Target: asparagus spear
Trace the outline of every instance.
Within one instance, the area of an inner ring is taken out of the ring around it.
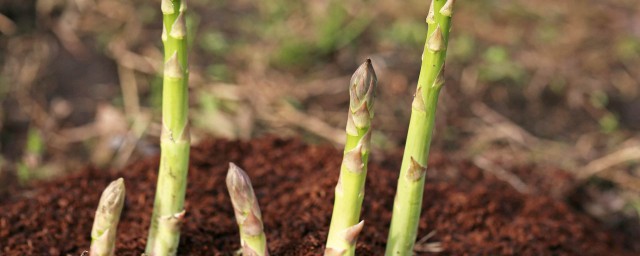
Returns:
[[[433,0],[426,20],[428,24],[428,33],[422,58],[422,64],[415,96],[413,102],[408,134],[399,177],[390,230],[386,250],[386,255],[413,255],[413,247],[416,239],[423,195],[427,162],[434,124],[436,107],[439,93],[444,83],[443,75],[452,11],[454,0]]]
[[[244,256],[267,256],[269,255],[266,243],[266,237],[264,232],[261,212],[248,175],[243,170],[233,163],[230,164],[226,179],[226,183],[230,196],[239,228],[241,240],[242,251]]]
[[[373,103],[377,78],[371,62],[368,58],[356,71],[351,79],[349,91],[351,96],[346,129],[347,137],[339,179],[335,191],[334,207],[325,251],[325,255],[354,255],[356,238],[362,229],[364,223],[359,221],[364,194],[364,190],[371,133],[371,120],[374,114]]]
[[[96,212],[91,234],[91,241],[90,256],[110,256],[114,255],[115,244],[117,228],[124,203],[125,193],[125,187],[123,179],[119,178],[109,184],[102,194]]]
[[[188,168],[190,139],[188,121],[188,71],[186,45],[186,27],[185,20],[186,4],[185,0],[162,0],[161,5],[163,16],[163,27],[162,40],[164,44],[164,72],[163,87],[161,153],[160,167],[153,212],[145,253],[151,256],[175,255],[178,247],[180,232],[180,224],[185,214],[184,203]]]

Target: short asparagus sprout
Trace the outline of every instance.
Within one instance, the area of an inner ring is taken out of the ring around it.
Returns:
[[[242,169],[233,163],[230,164],[226,179],[226,184],[229,192],[240,233],[242,252],[244,256],[269,256],[263,225],[262,217],[258,202],[248,176]]]
[[[428,32],[423,54],[422,64],[416,92],[412,106],[412,111],[403,159],[401,166],[389,235],[386,250],[386,255],[413,255],[413,249],[416,238],[423,196],[427,162],[435,119],[435,113],[439,93],[444,83],[444,78],[443,74],[452,15],[454,0],[433,0],[426,20],[428,24]]]
[[[176,255],[180,236],[180,225],[185,214],[184,206],[187,178],[190,144],[190,139],[188,121],[188,74],[185,14],[186,10],[186,0],[161,0],[161,10],[163,14],[163,27],[162,40],[164,44],[164,72],[163,85],[161,151],[160,167],[150,228],[145,251],[148,256],[155,256]]]
[[[367,171],[367,166],[371,133],[371,120],[374,114],[373,105],[377,80],[371,61],[367,59],[356,71],[351,78],[349,90],[351,98],[346,127],[347,139],[338,183],[335,189],[335,196],[334,207],[325,251],[324,255],[354,255],[357,237],[365,223],[359,220],[364,196],[364,188]]]
[[[125,187],[123,179],[119,178],[109,184],[102,194],[96,212],[91,234],[91,241],[90,256],[114,256],[117,228],[124,203],[125,195]]]

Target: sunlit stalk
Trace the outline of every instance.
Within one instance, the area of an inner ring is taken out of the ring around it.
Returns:
[[[164,44],[164,67],[162,113],[161,155],[160,166],[153,212],[146,248],[146,254],[152,256],[176,255],[180,236],[180,224],[185,213],[184,206],[188,167],[190,140],[188,121],[188,76],[185,15],[186,9],[186,0],[161,0],[161,10],[163,14],[163,27],[162,40]]]
[[[346,128],[347,140],[345,145],[343,161],[341,167],[340,176],[335,191],[335,199],[332,217],[325,251],[325,255],[354,255],[356,240],[365,223],[360,220],[361,208],[364,196],[364,188],[367,171],[367,166],[371,133],[371,120],[373,116],[373,104],[377,79],[370,59],[362,64],[352,76],[349,89],[350,95],[350,104]]]
[[[419,219],[421,211],[428,155],[435,121],[435,114],[439,93],[444,83],[444,68],[454,0],[433,0],[427,17],[428,29],[427,37],[422,57],[422,64],[418,81],[417,90],[412,105],[412,110],[408,132],[394,204],[391,225],[386,248],[386,255],[413,255],[413,249],[416,239]]]

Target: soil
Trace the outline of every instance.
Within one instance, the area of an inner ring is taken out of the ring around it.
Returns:
[[[330,146],[307,145],[301,141],[266,137],[248,142],[217,140],[207,141],[193,147],[186,204],[187,213],[179,250],[180,255],[229,255],[239,248],[239,238],[224,180],[229,160],[246,169],[251,177],[263,212],[271,255],[320,255],[323,250],[333,202],[333,193],[341,160],[341,152]],[[634,255],[629,245],[633,239],[607,229],[592,219],[555,199],[544,189],[533,195],[521,194],[508,185],[467,162],[452,161],[444,153],[432,152],[419,233],[421,237],[432,231],[437,232],[427,243],[440,242],[445,255]],[[93,214],[102,189],[112,180],[124,176],[127,189],[126,203],[118,232],[117,255],[139,255],[143,252],[155,188],[158,156],[132,164],[122,170],[112,171],[90,168],[55,181],[33,184],[26,188],[11,187],[0,200],[0,255],[79,255],[88,248]],[[370,165],[363,211],[365,227],[358,243],[357,255],[383,255],[401,152],[387,154],[385,159],[374,156]],[[532,169],[514,171],[532,176]]]

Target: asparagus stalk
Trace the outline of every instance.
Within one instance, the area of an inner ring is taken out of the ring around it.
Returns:
[[[117,228],[124,203],[125,193],[124,179],[120,178],[109,184],[102,194],[96,212],[91,234],[91,239],[90,256],[113,256],[114,254]]]
[[[350,95],[350,104],[346,128],[347,138],[339,179],[335,191],[334,207],[325,251],[324,255],[354,255],[356,239],[365,223],[359,221],[364,194],[364,190],[371,134],[371,120],[374,114],[373,105],[377,80],[371,61],[367,59],[356,71],[352,76],[349,89]]]
[[[251,182],[248,176],[243,170],[233,163],[230,164],[226,179],[226,183],[231,199],[240,233],[242,250],[243,256],[269,256],[263,225],[262,217],[258,202],[252,187]]]
[[[415,96],[412,105],[412,110],[405,149],[398,182],[388,242],[386,249],[386,255],[413,255],[413,249],[416,238],[423,196],[427,162],[434,124],[436,107],[439,93],[444,83],[444,66],[454,0],[433,0],[426,20],[428,24],[428,33],[422,58],[422,64]]]
[[[176,255],[180,233],[180,224],[185,214],[184,205],[190,146],[190,139],[188,121],[188,70],[186,46],[186,27],[185,20],[186,4],[185,0],[161,0],[161,10],[163,14],[163,27],[162,40],[164,44],[164,69],[162,115],[161,154],[160,166],[153,212],[146,248],[146,254],[152,256]]]

